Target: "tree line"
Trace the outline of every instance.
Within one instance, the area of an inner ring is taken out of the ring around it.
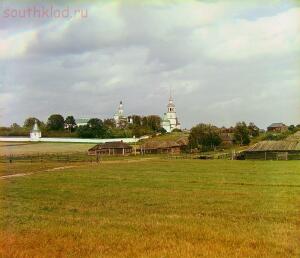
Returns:
[[[288,131],[276,133],[272,132],[265,132],[261,130],[252,122],[247,125],[245,122],[238,122],[234,127],[226,128],[225,127],[219,128],[216,126],[209,124],[204,124],[202,123],[195,126],[190,130],[189,139],[189,149],[196,149],[204,151],[216,149],[218,147],[229,139],[232,144],[241,145],[248,145],[254,137],[257,141],[262,140],[280,140],[284,139],[295,132],[300,130],[300,125],[295,126],[291,124],[288,128]]]
[[[191,129],[189,136],[189,147],[192,149],[209,150],[213,150],[221,145],[224,140],[223,137],[230,137],[230,141],[235,144],[246,145],[250,143],[250,138],[259,136],[260,130],[253,122],[248,125],[244,122],[238,122],[234,127],[228,128],[222,127],[224,128],[219,128],[216,126],[209,124],[204,124],[202,123],[195,126]]]
[[[93,118],[89,119],[86,125],[77,126],[74,116],[68,116],[65,118],[60,114],[53,114],[48,117],[46,123],[35,117],[30,117],[25,120],[22,127],[15,123],[8,127],[0,127],[0,135],[7,136],[28,136],[36,121],[44,137],[68,137],[91,138],[117,138],[138,137],[145,135],[161,133],[165,133],[165,130],[161,126],[161,120],[159,116],[155,115],[144,116],[134,115],[130,116],[126,121],[123,121],[117,128],[114,119],[105,119]]]

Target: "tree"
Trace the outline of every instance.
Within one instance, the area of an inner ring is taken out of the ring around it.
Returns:
[[[49,130],[57,131],[65,129],[64,128],[64,126],[65,122],[63,116],[59,114],[52,114],[48,119],[47,124],[48,131]]]
[[[84,126],[79,126],[76,131],[77,134],[79,138],[94,138],[94,134],[90,127],[86,126],[88,125],[82,125]]]
[[[77,126],[75,120],[73,116],[67,116],[64,122],[65,126],[65,128],[67,128],[70,132],[74,131],[74,130],[76,127]]]
[[[248,126],[249,134],[250,136],[255,137],[259,136],[260,131],[258,127],[252,122],[250,122]]]
[[[42,122],[38,119],[34,117],[30,117],[26,119],[23,126],[26,128],[27,128],[31,129],[34,125],[36,120],[39,127],[42,125]]]
[[[147,117],[147,125],[150,129],[154,131],[158,131],[158,130],[161,126],[161,118],[159,116],[155,115],[150,115],[148,116]]]
[[[288,128],[289,131],[292,132],[296,132],[297,131],[297,127],[294,125],[290,125]]]
[[[115,120],[113,119],[105,119],[103,122],[105,127],[108,128],[115,128],[116,126]]]
[[[148,120],[146,116],[144,117],[142,117],[141,121],[141,125],[145,127],[148,127]]]
[[[235,127],[234,130],[234,136],[235,142],[240,144],[241,145],[246,145],[250,143],[250,137],[249,130],[245,122],[238,122]]]
[[[77,129],[77,133],[80,138],[105,138],[108,134],[108,130],[104,125],[103,121],[101,119],[95,118],[93,118],[88,121],[87,125],[83,126],[81,126]]]
[[[132,115],[131,117],[133,126],[138,126],[139,128],[142,124],[142,120],[141,116],[137,115]]]
[[[192,128],[189,137],[189,147],[192,148],[201,148],[202,150],[213,149],[221,144],[221,139],[219,135],[219,131],[217,127],[213,125],[209,124],[198,124],[198,125]]]
[[[166,134],[168,132],[162,127],[160,127],[157,131],[162,134]]]
[[[182,132],[182,130],[177,128],[176,128],[171,131],[173,132]]]
[[[12,130],[13,129],[20,129],[21,127],[19,124],[15,123],[14,123],[10,126]]]

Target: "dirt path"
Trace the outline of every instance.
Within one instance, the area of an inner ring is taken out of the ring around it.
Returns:
[[[8,175],[2,176],[0,176],[0,179],[7,179],[17,177],[22,177],[31,175],[39,173],[50,172],[66,169],[70,168],[79,167],[77,166],[61,166],[63,167],[59,167],[48,169],[41,171],[25,173],[20,173]]]
[[[22,177],[31,175],[39,173],[51,172],[56,171],[82,166],[82,163],[81,165],[71,166],[65,166],[57,167],[40,171],[25,173],[9,174],[11,175],[0,176],[0,179],[6,179],[18,177]],[[130,160],[119,160],[105,161],[101,161],[100,160],[99,165],[104,164],[124,163],[133,163],[142,162],[154,159],[156,158],[140,158],[142,159]]]

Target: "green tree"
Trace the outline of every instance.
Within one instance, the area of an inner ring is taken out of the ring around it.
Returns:
[[[297,127],[294,125],[290,125],[288,128],[289,131],[294,133],[295,132],[297,131]]]
[[[58,114],[53,114],[48,118],[47,125],[47,129],[50,130],[56,131],[63,130],[64,128],[65,121],[62,115]]]
[[[168,132],[162,127],[160,127],[157,131],[162,134],[166,134]]]
[[[24,123],[23,127],[31,129],[34,125],[36,120],[39,127],[42,126],[42,122],[38,119],[34,117],[30,117],[28,118],[24,121]]]
[[[235,127],[234,130],[234,136],[235,142],[241,145],[246,145],[250,143],[250,137],[249,130],[245,122],[238,122]]]
[[[18,124],[17,123],[13,123],[10,127],[12,128],[10,129],[16,129],[16,130],[21,128],[22,127]]]
[[[77,129],[77,133],[80,138],[104,138],[108,136],[109,132],[107,128],[105,126],[102,120],[97,118],[93,118],[89,120],[86,126],[81,126]]]
[[[260,131],[258,127],[252,122],[250,122],[248,126],[249,134],[250,136],[255,137],[259,136]]]
[[[116,126],[115,120],[113,119],[105,119],[103,122],[105,127],[108,128],[115,128]]]
[[[65,128],[69,130],[71,132],[73,132],[77,125],[76,126],[76,122],[73,116],[67,116],[64,122],[65,126]]]
[[[161,118],[159,116],[155,115],[150,115],[148,116],[147,117],[147,125],[150,129],[154,131],[158,131],[158,130],[161,126]]]
[[[132,122],[133,126],[138,126],[138,127],[142,126],[142,117],[138,115],[132,115],[131,118],[132,118]]]
[[[205,150],[213,149],[221,144],[221,139],[219,135],[219,131],[217,127],[213,125],[209,124],[198,124],[198,125],[192,128],[189,137],[189,147],[192,148],[196,148],[200,149]]]
[[[144,117],[142,117],[141,126],[148,127],[148,120],[146,116]]]

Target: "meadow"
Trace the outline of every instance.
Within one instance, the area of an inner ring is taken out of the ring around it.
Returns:
[[[35,174],[17,178],[0,179],[0,257],[300,257],[300,166],[299,161],[240,161],[218,160],[171,160],[155,158],[105,162],[98,164],[77,164],[76,167],[42,173],[43,168],[34,167],[30,164],[1,164],[6,171],[12,165],[16,171],[35,169]]]
[[[19,142],[0,142],[0,155],[35,155],[40,154],[63,153],[72,153],[77,152],[86,153],[88,149],[96,145],[92,143],[59,143],[37,142],[29,142],[25,143]]]

